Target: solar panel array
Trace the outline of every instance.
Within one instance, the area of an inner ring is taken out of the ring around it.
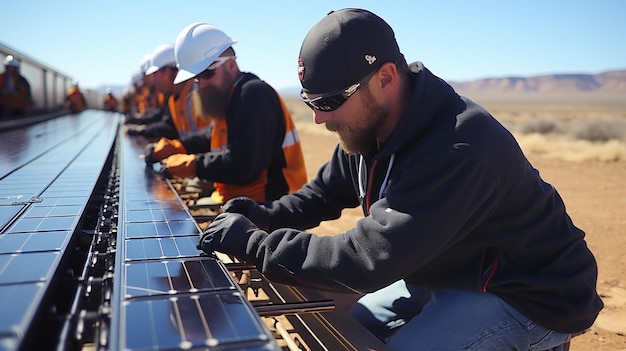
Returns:
[[[111,326],[112,349],[131,350],[215,349],[224,350],[278,350],[277,343],[239,287],[234,281],[221,261],[202,254],[196,247],[200,231],[195,221],[173,189],[138,157],[144,149],[127,137],[120,139],[120,179],[119,220]]]
[[[49,296],[51,290],[58,289],[67,273],[67,261],[81,236],[88,204],[95,198],[96,187],[102,173],[107,174],[106,166],[114,149],[119,149],[119,206],[117,210],[117,240],[113,255],[115,261],[111,305],[101,310],[110,317],[108,340],[98,342],[111,350],[166,350],[185,349],[238,350],[279,350],[276,341],[221,261],[203,254],[196,247],[200,230],[180,199],[167,182],[148,168],[139,157],[145,143],[127,136],[120,127],[120,114],[89,110],[80,114],[64,116],[27,127],[0,133],[0,282],[0,351],[21,350],[32,346],[33,326],[42,315],[51,316]]]
[[[45,122],[32,127],[0,133],[2,142],[0,162],[0,317],[0,350],[16,350],[24,341],[24,337],[35,315],[40,308],[47,289],[58,274],[59,264],[63,258],[86,205],[103,168],[118,131],[118,120],[116,115],[91,110],[80,116],[66,116]]]

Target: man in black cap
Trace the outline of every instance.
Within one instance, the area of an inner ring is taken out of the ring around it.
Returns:
[[[310,30],[303,42],[298,63],[302,100],[313,109],[316,122],[337,133],[341,141],[330,161],[321,168],[316,178],[294,194],[286,195],[265,208],[245,198],[232,199],[199,240],[199,247],[206,252],[220,251],[253,263],[271,281],[327,291],[365,293],[350,313],[393,350],[565,350],[572,335],[591,326],[604,305],[596,292],[597,264],[584,239],[584,232],[573,224],[557,191],[542,179],[523,154],[513,136],[484,109],[458,93],[418,62],[407,65],[389,25],[371,12],[358,9],[345,9],[329,13]],[[301,230],[317,226],[321,221],[338,218],[342,210],[361,205],[365,216],[353,228],[336,236],[319,236]]]

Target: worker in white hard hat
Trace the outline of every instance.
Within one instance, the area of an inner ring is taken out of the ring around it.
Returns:
[[[87,102],[84,95],[80,89],[77,81],[74,81],[71,88],[66,91],[65,106],[69,109],[71,113],[79,113],[87,108]]]
[[[119,102],[115,96],[113,95],[112,90],[111,88],[107,88],[103,103],[103,109],[106,111],[117,112],[118,110]]]
[[[123,105],[122,110],[126,117],[125,122],[127,124],[141,124],[145,123],[145,118],[151,108],[149,105],[150,90],[147,84],[145,84],[144,79],[145,68],[140,65],[140,70],[134,72],[131,76],[130,88],[128,90],[127,94],[124,95],[122,105]]]
[[[123,95],[121,101],[121,111],[125,116],[125,122],[135,119],[141,116],[145,111],[140,113],[140,96],[141,88],[143,84],[143,72],[137,71],[131,75],[129,87],[124,89]]]
[[[154,106],[138,120],[132,121],[127,121],[127,124],[135,124],[139,126],[129,126],[126,132],[130,135],[140,135],[144,137],[149,141],[158,141],[161,137],[174,138],[179,137],[176,127],[171,117],[166,101],[169,97],[169,92],[159,88],[156,82],[154,73],[167,67],[175,67],[174,48],[173,44],[159,44],[151,54],[146,56],[140,67],[144,73],[144,81],[149,89],[148,92],[144,90],[147,106]],[[156,101],[150,102],[154,97],[156,97]],[[149,61],[145,61],[149,56]]]
[[[192,96],[192,102],[202,118],[213,122],[213,128],[210,135],[199,135],[182,139],[176,144],[158,143],[152,150],[146,149],[146,160],[162,162],[164,172],[173,176],[192,178],[196,176],[213,182],[215,190],[210,197],[198,200],[199,204],[220,204],[234,197],[247,196],[259,202],[267,202],[298,189],[306,183],[306,171],[299,138],[288,109],[276,91],[254,74],[240,71],[232,45],[237,42],[216,27],[207,23],[191,23],[178,34],[175,44],[175,53],[178,71],[173,83],[180,84],[196,83]]]
[[[139,70],[131,75],[131,81],[132,88],[129,112],[125,121],[126,124],[138,124],[140,125],[154,122],[156,120],[161,119],[159,115],[164,104],[164,97],[161,95],[160,99],[150,76],[144,74],[151,65],[152,53],[147,53],[139,62]]]
[[[19,72],[20,62],[12,55],[8,55],[4,60],[4,72],[0,74],[0,119],[6,119],[23,117],[29,114],[33,105],[30,84]]]
[[[158,93],[164,95],[164,100],[163,117],[161,121],[155,123],[151,123],[140,129],[130,129],[128,134],[139,134],[151,141],[157,141],[162,138],[170,140],[185,136],[203,132],[202,128],[206,128],[210,125],[210,121],[199,120],[194,116],[193,109],[189,102],[190,98],[190,92],[194,85],[192,81],[182,84],[176,85],[172,82],[178,71],[174,54],[174,44],[164,44],[158,46],[153,53],[150,66],[146,69],[145,76],[150,78],[154,85]]]
[[[146,75],[146,71],[152,66],[152,60],[154,53],[154,51],[145,55],[140,62],[141,79],[142,81],[141,94],[144,106],[142,114],[146,116],[143,117],[149,116],[162,109],[164,105],[164,95],[157,92],[155,85],[151,76]],[[159,47],[157,47],[156,51],[158,51]]]

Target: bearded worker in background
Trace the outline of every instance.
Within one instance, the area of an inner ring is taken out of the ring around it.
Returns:
[[[186,178],[197,178],[213,182],[215,190],[208,197],[198,200],[198,204],[209,205],[222,204],[234,197],[246,196],[260,203],[268,202],[301,188],[306,182],[306,171],[299,137],[289,111],[277,92],[268,84],[252,73],[240,71],[232,45],[237,43],[217,27],[206,23],[191,23],[178,34],[175,45],[175,53],[178,71],[173,83],[184,84],[193,78],[195,85],[191,97],[194,108],[204,120],[212,120],[212,128],[209,134],[194,135],[168,143],[161,141],[145,152],[145,158],[151,162],[162,161],[162,170],[170,175]]]

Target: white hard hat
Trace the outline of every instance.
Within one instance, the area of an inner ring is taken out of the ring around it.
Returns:
[[[131,83],[139,85],[141,82],[142,84],[142,79],[144,75],[143,72],[136,72],[132,74],[131,79]]]
[[[159,70],[167,66],[175,66],[176,60],[174,54],[174,44],[163,44],[158,46],[152,54],[151,62],[151,66],[146,70],[145,75],[149,75],[154,73]]]
[[[4,65],[6,66],[10,66],[17,67],[19,68],[20,64],[18,60],[13,57],[12,55],[8,55],[5,59],[4,61]]]
[[[192,23],[184,28],[178,35],[175,42],[175,47],[174,51],[178,69],[179,70],[173,82],[177,84],[192,78],[207,68],[220,55],[227,49],[237,42],[228,36],[222,31],[213,25],[206,23]]]
[[[140,67],[141,75],[144,75],[146,71],[151,65],[152,52],[148,54],[144,55],[140,62]]]

